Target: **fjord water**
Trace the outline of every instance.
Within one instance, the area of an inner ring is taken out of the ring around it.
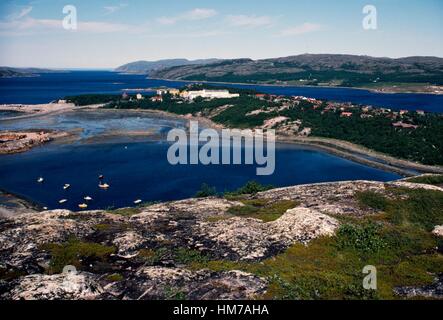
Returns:
[[[93,198],[88,209],[103,209],[111,207],[119,207],[132,206],[135,200],[140,199],[144,201],[161,201],[182,199],[194,196],[204,182],[216,187],[218,192],[234,190],[252,179],[262,183],[277,186],[285,186],[308,183],[332,181],[366,179],[384,181],[398,179],[398,175],[365,166],[321,152],[292,146],[279,146],[276,151],[276,169],[273,175],[260,177],[256,176],[256,167],[249,165],[183,165],[173,166],[168,163],[166,154],[169,144],[163,141],[142,141],[130,142],[120,142],[68,144],[64,145],[52,144],[21,154],[0,156],[0,188],[32,200],[51,209],[60,208],[78,210],[78,204],[83,203],[85,195]],[[100,190],[98,176],[104,174],[104,181],[112,186],[107,190]],[[41,185],[35,180],[41,176],[46,179]],[[72,184],[69,190],[62,190],[65,183]],[[68,203],[61,205],[57,202],[62,199],[68,199]]]
[[[84,197],[89,196],[94,199],[89,205],[89,209],[100,209],[115,207],[131,206],[135,200],[152,201],[176,200],[194,196],[204,182],[216,187],[218,192],[231,191],[251,180],[256,180],[264,184],[271,184],[277,187],[308,183],[333,181],[366,179],[384,181],[398,179],[398,175],[365,166],[321,152],[290,145],[278,145],[276,152],[276,169],[273,175],[260,177],[256,176],[256,166],[246,165],[215,165],[211,166],[195,165],[171,166],[167,160],[167,151],[170,145],[166,142],[165,135],[171,128],[185,128],[186,124],[184,120],[156,115],[148,112],[121,110],[80,110],[78,111],[10,121],[0,121],[0,126],[9,130],[19,130],[33,128],[42,128],[73,131],[78,133],[69,144],[55,142],[20,154],[0,156],[0,188],[29,199],[49,208],[62,208],[77,210],[79,204],[84,202]],[[105,182],[112,186],[107,190],[100,190],[98,175],[105,175]],[[45,177],[43,185],[36,182],[39,177]],[[71,184],[71,189],[63,190],[64,184]],[[63,199],[68,199],[62,206],[58,202]]]
[[[276,169],[274,175],[256,177],[256,166],[240,165],[221,165],[207,166],[201,165],[171,166],[167,160],[168,145],[163,136],[172,128],[183,128],[186,124],[180,119],[160,117],[149,113],[136,111],[101,111],[78,111],[11,121],[5,119],[12,115],[6,112],[0,116],[0,130],[49,129],[76,131],[78,136],[68,143],[53,142],[25,153],[0,156],[0,188],[24,197],[50,209],[61,208],[77,210],[79,204],[84,202],[84,196],[93,197],[88,209],[131,206],[137,198],[146,201],[160,201],[181,199],[194,196],[203,182],[216,187],[218,192],[233,190],[252,180],[278,187],[308,183],[363,179],[385,181],[397,179],[398,175],[355,163],[326,153],[288,145],[279,145],[276,152]],[[44,74],[39,77],[0,79],[0,103],[45,103],[70,95],[89,93],[121,93],[122,89],[134,89],[160,86],[181,87],[184,83],[153,80],[147,80],[144,76],[132,75],[122,75],[110,72],[73,72],[69,73]],[[331,94],[345,93],[341,100],[357,102],[373,95],[361,90],[341,89],[259,87],[259,91],[271,90],[275,93],[305,95],[320,98],[325,94],[332,99]],[[420,95],[420,109],[439,110],[437,105],[442,106],[441,101],[427,95]],[[102,173],[111,187],[107,190],[100,190],[98,178]],[[383,105],[393,107],[389,102],[395,95],[377,95]],[[419,107],[414,101],[416,95],[406,95],[411,107]],[[131,132],[147,132],[143,138],[131,136]],[[36,182],[39,177],[45,177],[43,185]],[[63,184],[71,184],[71,189],[63,190]],[[60,199],[68,199],[64,205],[59,204]],[[407,106],[394,99],[395,105]]]
[[[9,103],[21,103],[26,104],[47,103],[71,95],[94,93],[106,93],[119,94],[124,89],[143,89],[162,86],[179,88],[187,84],[182,82],[148,79],[142,75],[126,75],[108,71],[73,71],[69,72],[42,74],[37,77],[11,78],[0,78],[0,104]],[[395,109],[422,110],[430,112],[443,112],[443,95],[421,94],[396,94],[378,93],[364,90],[344,88],[300,87],[240,85],[232,84],[228,86],[253,89],[270,94],[287,95],[301,95],[321,99],[343,102],[350,102],[358,104],[364,104]]]

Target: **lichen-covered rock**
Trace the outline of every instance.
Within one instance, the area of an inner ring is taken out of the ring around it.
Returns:
[[[435,280],[433,284],[428,285],[420,287],[398,287],[394,289],[395,293],[400,296],[409,298],[420,297],[436,299],[443,299],[443,275],[439,275]]]
[[[276,221],[268,223],[269,227],[270,238],[285,243],[289,246],[295,242],[299,242],[306,243],[313,239],[323,236],[330,236],[334,235],[336,230],[339,226],[339,223],[336,219],[314,210],[307,208],[298,208],[290,209],[281,217]]]
[[[229,248],[235,255],[234,259],[243,260],[252,260],[261,259],[272,255],[296,242],[306,243],[315,238],[322,236],[328,236],[333,235],[339,224],[337,220],[324,214],[308,208],[296,208],[287,211],[284,215],[275,221],[266,223],[256,219],[250,218],[234,218],[213,222],[200,222],[195,232],[204,235],[204,238],[212,240],[216,245],[211,249],[214,253],[226,251],[221,248]],[[230,256],[227,253],[225,257]]]
[[[135,251],[140,248],[145,240],[143,236],[136,232],[132,231],[127,231],[120,234],[118,234],[112,243],[116,246],[120,255],[127,255],[134,254]]]
[[[14,287],[4,298],[14,300],[90,300],[95,299],[103,293],[103,290],[96,281],[96,276],[86,273],[65,273],[67,274],[47,275],[32,275],[23,277],[16,281],[16,285]]]
[[[121,221],[120,217],[99,211],[86,212],[79,214],[64,210],[49,211],[18,215],[18,216],[6,219],[0,221],[0,266],[6,264],[21,269],[25,266],[34,263],[38,258],[38,253],[42,251],[40,248],[43,244],[52,243],[56,243],[65,241],[70,237],[85,238],[94,232],[94,226],[99,223],[105,221],[113,223]]]
[[[265,280],[251,274],[239,271],[219,272],[212,272],[208,270],[193,271],[177,268],[155,267],[143,267],[136,272],[128,279],[105,287],[106,294],[110,297],[118,297],[122,299],[141,300],[164,299],[175,299],[179,298],[186,299],[212,300],[217,299],[242,300],[255,298],[266,292],[267,284]]]
[[[306,243],[319,237],[333,235],[339,227],[338,216],[362,217],[374,214],[374,210],[362,207],[354,195],[361,191],[372,191],[390,197],[391,188],[429,188],[422,184],[352,181],[298,186],[276,189],[244,197],[248,200],[259,199],[268,203],[291,200],[299,205],[287,211],[275,221],[267,222],[258,219],[235,216],[231,208],[245,205],[241,202],[212,197],[163,203],[145,207],[111,212],[103,211],[87,211],[79,213],[62,210],[24,213],[0,219],[0,299],[172,299],[176,298],[199,299],[251,299],[264,293],[267,288],[267,281],[253,275],[235,271],[213,272],[205,269],[207,260],[222,260],[228,265],[241,261],[259,263],[282,252],[295,243]],[[66,282],[66,274],[48,274],[58,272],[66,264],[76,265],[80,271]],[[437,226],[433,233],[440,237],[443,233],[442,226]],[[438,284],[435,288],[427,287],[422,290],[442,290]],[[412,289],[398,289],[408,295]],[[194,270],[196,266],[203,270]]]

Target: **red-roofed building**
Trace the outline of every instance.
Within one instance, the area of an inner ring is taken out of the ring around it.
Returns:
[[[150,99],[152,102],[163,102],[163,100],[162,96],[155,96]]]

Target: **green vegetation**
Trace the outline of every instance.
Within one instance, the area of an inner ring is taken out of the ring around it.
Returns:
[[[410,178],[406,180],[407,182],[424,184],[435,185],[443,185],[443,175],[428,175],[426,176],[416,177]]]
[[[243,186],[236,190],[232,192],[226,192],[225,195],[227,197],[233,197],[245,195],[252,195],[256,194],[260,192],[266,191],[275,188],[271,185],[263,185],[255,181],[249,181]]]
[[[164,290],[164,295],[166,300],[173,300],[182,301],[186,300],[187,296],[186,292],[183,291],[177,288],[175,288],[167,286]]]
[[[407,195],[407,200],[391,200],[386,210],[386,217],[388,221],[397,225],[408,227],[414,227],[423,229],[427,231],[432,231],[435,226],[443,224],[443,196],[442,192],[438,191],[418,189],[413,190],[403,189],[398,190],[394,188],[393,192],[397,195],[397,199],[402,195]]]
[[[47,273],[53,274],[62,272],[64,267],[68,265],[72,265],[79,269],[81,269],[94,261],[100,261],[104,262],[111,254],[115,252],[115,248],[95,243],[83,242],[75,238],[70,238],[67,242],[62,244],[54,243],[46,244],[42,246],[43,249],[50,252],[51,256],[50,266]]]
[[[383,214],[351,219],[352,223],[343,224],[335,236],[315,239],[307,245],[295,244],[281,254],[258,263],[223,261],[210,261],[203,263],[193,263],[189,266],[194,269],[206,268],[216,271],[239,269],[267,278],[270,282],[270,288],[263,298],[270,299],[395,299],[393,288],[399,286],[419,286],[433,283],[435,274],[443,273],[443,255],[434,248],[443,246],[442,242],[431,234],[431,226],[443,223],[443,192],[396,188],[388,191],[390,198],[372,193],[356,195],[356,199],[363,205],[379,210],[383,203]],[[365,265],[372,265],[377,268],[378,290],[363,290],[362,285],[364,275],[362,271]]]
[[[358,201],[362,207],[368,207],[377,210],[385,210],[387,206],[388,202],[386,197],[383,195],[375,192],[369,191],[365,191],[361,192],[357,192],[355,196]]]
[[[384,248],[386,244],[383,240],[380,234],[380,226],[374,223],[369,223],[362,226],[347,224],[340,227],[337,234],[337,243],[340,249],[351,248],[363,252],[375,253],[379,251]]]
[[[217,194],[216,188],[214,187],[210,187],[208,184],[204,183],[203,185],[202,183],[201,189],[196,193],[195,197],[198,198],[203,198],[207,197],[216,196]]]
[[[64,98],[69,102],[73,103],[78,106],[82,106],[106,103],[120,99],[121,97],[120,95],[98,94],[86,94],[88,95],[70,96]]]
[[[362,87],[374,84],[374,80],[378,78],[377,84],[390,83],[402,83],[406,84],[423,83],[428,83],[443,84],[443,78],[441,74],[435,75],[414,73],[410,74],[396,74],[370,73],[362,73],[343,70],[342,71],[330,70],[319,71],[313,70],[294,73],[257,73],[245,75],[236,74],[229,72],[221,76],[207,76],[204,74],[197,74],[183,78],[183,80],[194,81],[222,82],[239,83],[265,83],[274,84],[284,82],[298,83],[300,85],[320,85],[324,84],[337,83],[341,86],[346,87]],[[300,82],[301,78],[305,81]]]
[[[442,59],[430,57],[413,57],[397,59],[392,59],[344,55],[326,55],[303,55],[281,58],[259,60],[243,59],[227,60],[208,65],[180,66],[153,71],[151,76],[158,78],[216,82],[269,83],[283,83],[303,85],[338,85],[350,87],[360,87],[374,84],[397,83],[414,84],[427,83],[436,85],[443,84]]]
[[[205,256],[202,253],[196,250],[192,250],[185,248],[171,248],[163,247],[165,248],[151,249],[141,249],[138,256],[147,263],[151,265],[155,265],[160,263],[162,261],[168,260],[172,260],[179,264],[188,265],[193,263],[202,264],[206,263],[209,259]]]
[[[105,95],[93,95],[70,97],[66,99],[79,105],[102,103],[106,104],[106,108],[119,109],[140,109],[159,110],[182,115],[191,114],[209,117],[214,121],[225,126],[235,128],[252,128],[262,126],[266,120],[279,116],[287,117],[291,121],[301,120],[302,128],[311,128],[313,136],[336,139],[351,142],[396,157],[431,165],[443,165],[443,123],[441,114],[431,114],[420,115],[414,112],[410,112],[401,118],[391,119],[392,113],[380,113],[372,112],[369,117],[360,117],[365,113],[358,107],[347,110],[352,112],[352,117],[342,117],[339,107],[336,111],[326,109],[328,105],[326,102],[315,108],[313,104],[307,101],[300,101],[297,107],[278,109],[283,105],[282,101],[273,101],[257,99],[250,91],[228,88],[232,92],[240,92],[240,97],[231,99],[215,99],[211,100],[197,99],[191,102],[175,98],[169,95],[163,95],[163,102],[154,102],[149,99],[137,100],[132,95],[124,100],[121,96]],[[418,129],[408,129],[395,127],[391,124],[398,121],[402,121],[418,126]],[[250,114],[255,110],[267,111],[256,114]],[[207,86],[195,86],[190,89],[200,89]]]
[[[244,206],[239,206],[231,207],[228,211],[228,213],[237,216],[245,217],[249,217],[259,219],[265,222],[268,222],[276,220],[288,210],[294,208],[299,204],[297,202],[288,200],[284,200],[275,202],[271,202],[265,199],[253,199],[251,200],[243,200],[240,202],[244,203]]]
[[[113,274],[111,274],[106,277],[107,280],[111,282],[119,282],[123,280],[124,280],[124,278],[121,274],[115,273]]]
[[[443,164],[443,117],[439,114],[429,114],[422,116],[411,113],[409,117],[411,122],[419,126],[417,129],[399,129],[392,126],[393,121],[384,115],[376,115],[372,118],[361,118],[362,111],[358,109],[352,111],[355,113],[349,118],[342,118],[339,111],[335,112],[326,112],[322,114],[325,105],[316,110],[310,108],[289,110],[281,113],[282,116],[287,116],[291,119],[299,119],[303,122],[303,126],[312,128],[312,134],[315,136],[337,139],[347,141],[364,146],[371,149],[400,158],[416,161],[426,164]]]

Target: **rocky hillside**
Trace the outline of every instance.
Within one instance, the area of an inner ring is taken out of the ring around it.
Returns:
[[[4,67],[0,67],[0,78],[5,77],[3,78],[20,77],[30,77],[39,76],[37,75],[43,73],[58,72],[62,72],[60,71],[55,71],[46,69],[30,68],[18,68]]]
[[[188,59],[164,59],[166,60],[150,61],[138,61],[126,64],[119,67],[114,70],[120,72],[126,73],[145,74],[149,74],[155,71],[168,68],[180,66],[191,65],[204,65],[212,63],[222,61],[218,59],[186,60]]]
[[[160,69],[151,73],[151,77],[167,79],[193,80],[204,81],[267,83],[273,83],[284,82],[302,85],[307,84],[323,84],[349,86],[355,86],[386,82],[407,83],[426,83],[438,85],[443,85],[443,59],[435,57],[412,57],[396,59],[349,55],[315,54],[305,54],[280,58],[258,60],[244,59],[226,60],[208,65],[191,65]]]
[[[59,210],[18,214],[0,221],[0,298],[5,299],[258,299],[263,298],[286,299],[388,299],[420,296],[442,298],[443,267],[441,229],[437,225],[443,225],[443,188],[433,185],[401,181],[389,183],[358,181],[298,186],[271,190],[251,195],[232,194],[223,198],[200,198],[111,211],[74,212]],[[379,288],[376,292],[362,289],[362,268],[368,264],[377,266]],[[441,183],[440,178],[418,182]]]

